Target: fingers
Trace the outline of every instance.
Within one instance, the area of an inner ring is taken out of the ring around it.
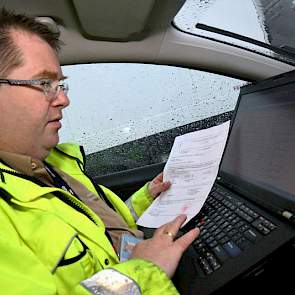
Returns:
[[[176,240],[175,241],[174,243],[179,246],[182,250],[183,253],[193,241],[199,236],[200,232],[201,231],[197,228],[194,228],[187,233]]]
[[[168,230],[176,235],[179,230],[181,226],[185,221],[187,218],[187,216],[183,214],[178,216],[171,222],[171,224],[169,226]]]
[[[175,237],[181,226],[185,221],[187,217],[185,217],[187,216],[182,214],[182,215],[177,216],[174,220],[163,225],[159,228],[156,231],[154,235],[155,236],[167,235],[167,232],[171,232]]]
[[[159,185],[159,187],[162,189],[158,191],[161,192],[166,190],[171,186],[171,182],[169,181],[167,181],[163,182],[163,172],[162,172],[156,176],[155,179],[157,184],[156,185],[160,184]]]
[[[159,236],[163,237],[166,236],[170,238],[171,238],[172,243],[180,228],[187,218],[186,215],[179,215],[172,221],[158,228],[154,235],[159,237]],[[174,241],[181,249],[183,251],[198,237],[200,232],[199,228],[196,228],[191,230],[187,233]]]
[[[157,175],[154,179],[154,180],[162,182],[163,180],[163,172],[161,172],[161,173]]]
[[[166,191],[171,185],[171,182],[169,181],[165,181],[167,182],[163,182],[162,187],[162,191]]]
[[[169,182],[165,182],[155,185],[153,189],[155,194],[157,195],[162,192],[167,190],[171,185],[171,183]]]
[[[155,198],[162,192],[166,191],[171,186],[171,182],[168,181],[164,182],[163,181],[163,172],[159,174],[149,183],[148,188],[148,190],[150,194],[153,198]]]

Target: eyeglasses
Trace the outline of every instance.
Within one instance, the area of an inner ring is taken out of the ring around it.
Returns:
[[[45,95],[49,101],[51,101],[55,100],[58,96],[61,90],[63,91],[65,95],[67,95],[69,88],[68,84],[62,80],[60,81],[47,79],[33,80],[22,80],[4,79],[0,79],[0,84],[8,84],[14,86],[41,86]]]

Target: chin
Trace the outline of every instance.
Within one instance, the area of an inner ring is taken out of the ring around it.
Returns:
[[[57,135],[50,137],[46,144],[45,145],[46,149],[50,150],[56,146],[59,142],[59,138],[58,133]]]
[[[59,140],[58,132],[45,137],[37,139],[35,139],[35,142],[39,142],[41,144],[37,145],[33,145],[31,149],[31,156],[41,160],[42,161],[47,157],[52,149],[58,144]]]

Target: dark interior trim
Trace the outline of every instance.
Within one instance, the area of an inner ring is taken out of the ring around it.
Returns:
[[[103,185],[110,188],[114,188],[128,186],[132,186],[139,183],[144,183],[150,180],[158,174],[163,171],[166,162],[158,163],[137,168],[126,170],[101,176],[96,176],[92,177],[95,182]]]

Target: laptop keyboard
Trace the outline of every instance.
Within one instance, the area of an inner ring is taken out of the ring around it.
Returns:
[[[225,191],[221,188],[217,188],[211,192],[204,205],[195,222],[195,226],[199,227],[201,231],[200,237],[194,242],[193,246],[196,251],[196,257],[197,263],[201,268],[205,275],[209,275],[220,268],[228,259],[239,255],[244,251],[259,241],[263,236],[267,235],[277,227],[274,224],[253,210],[248,207],[242,202],[232,197],[230,193]]]

